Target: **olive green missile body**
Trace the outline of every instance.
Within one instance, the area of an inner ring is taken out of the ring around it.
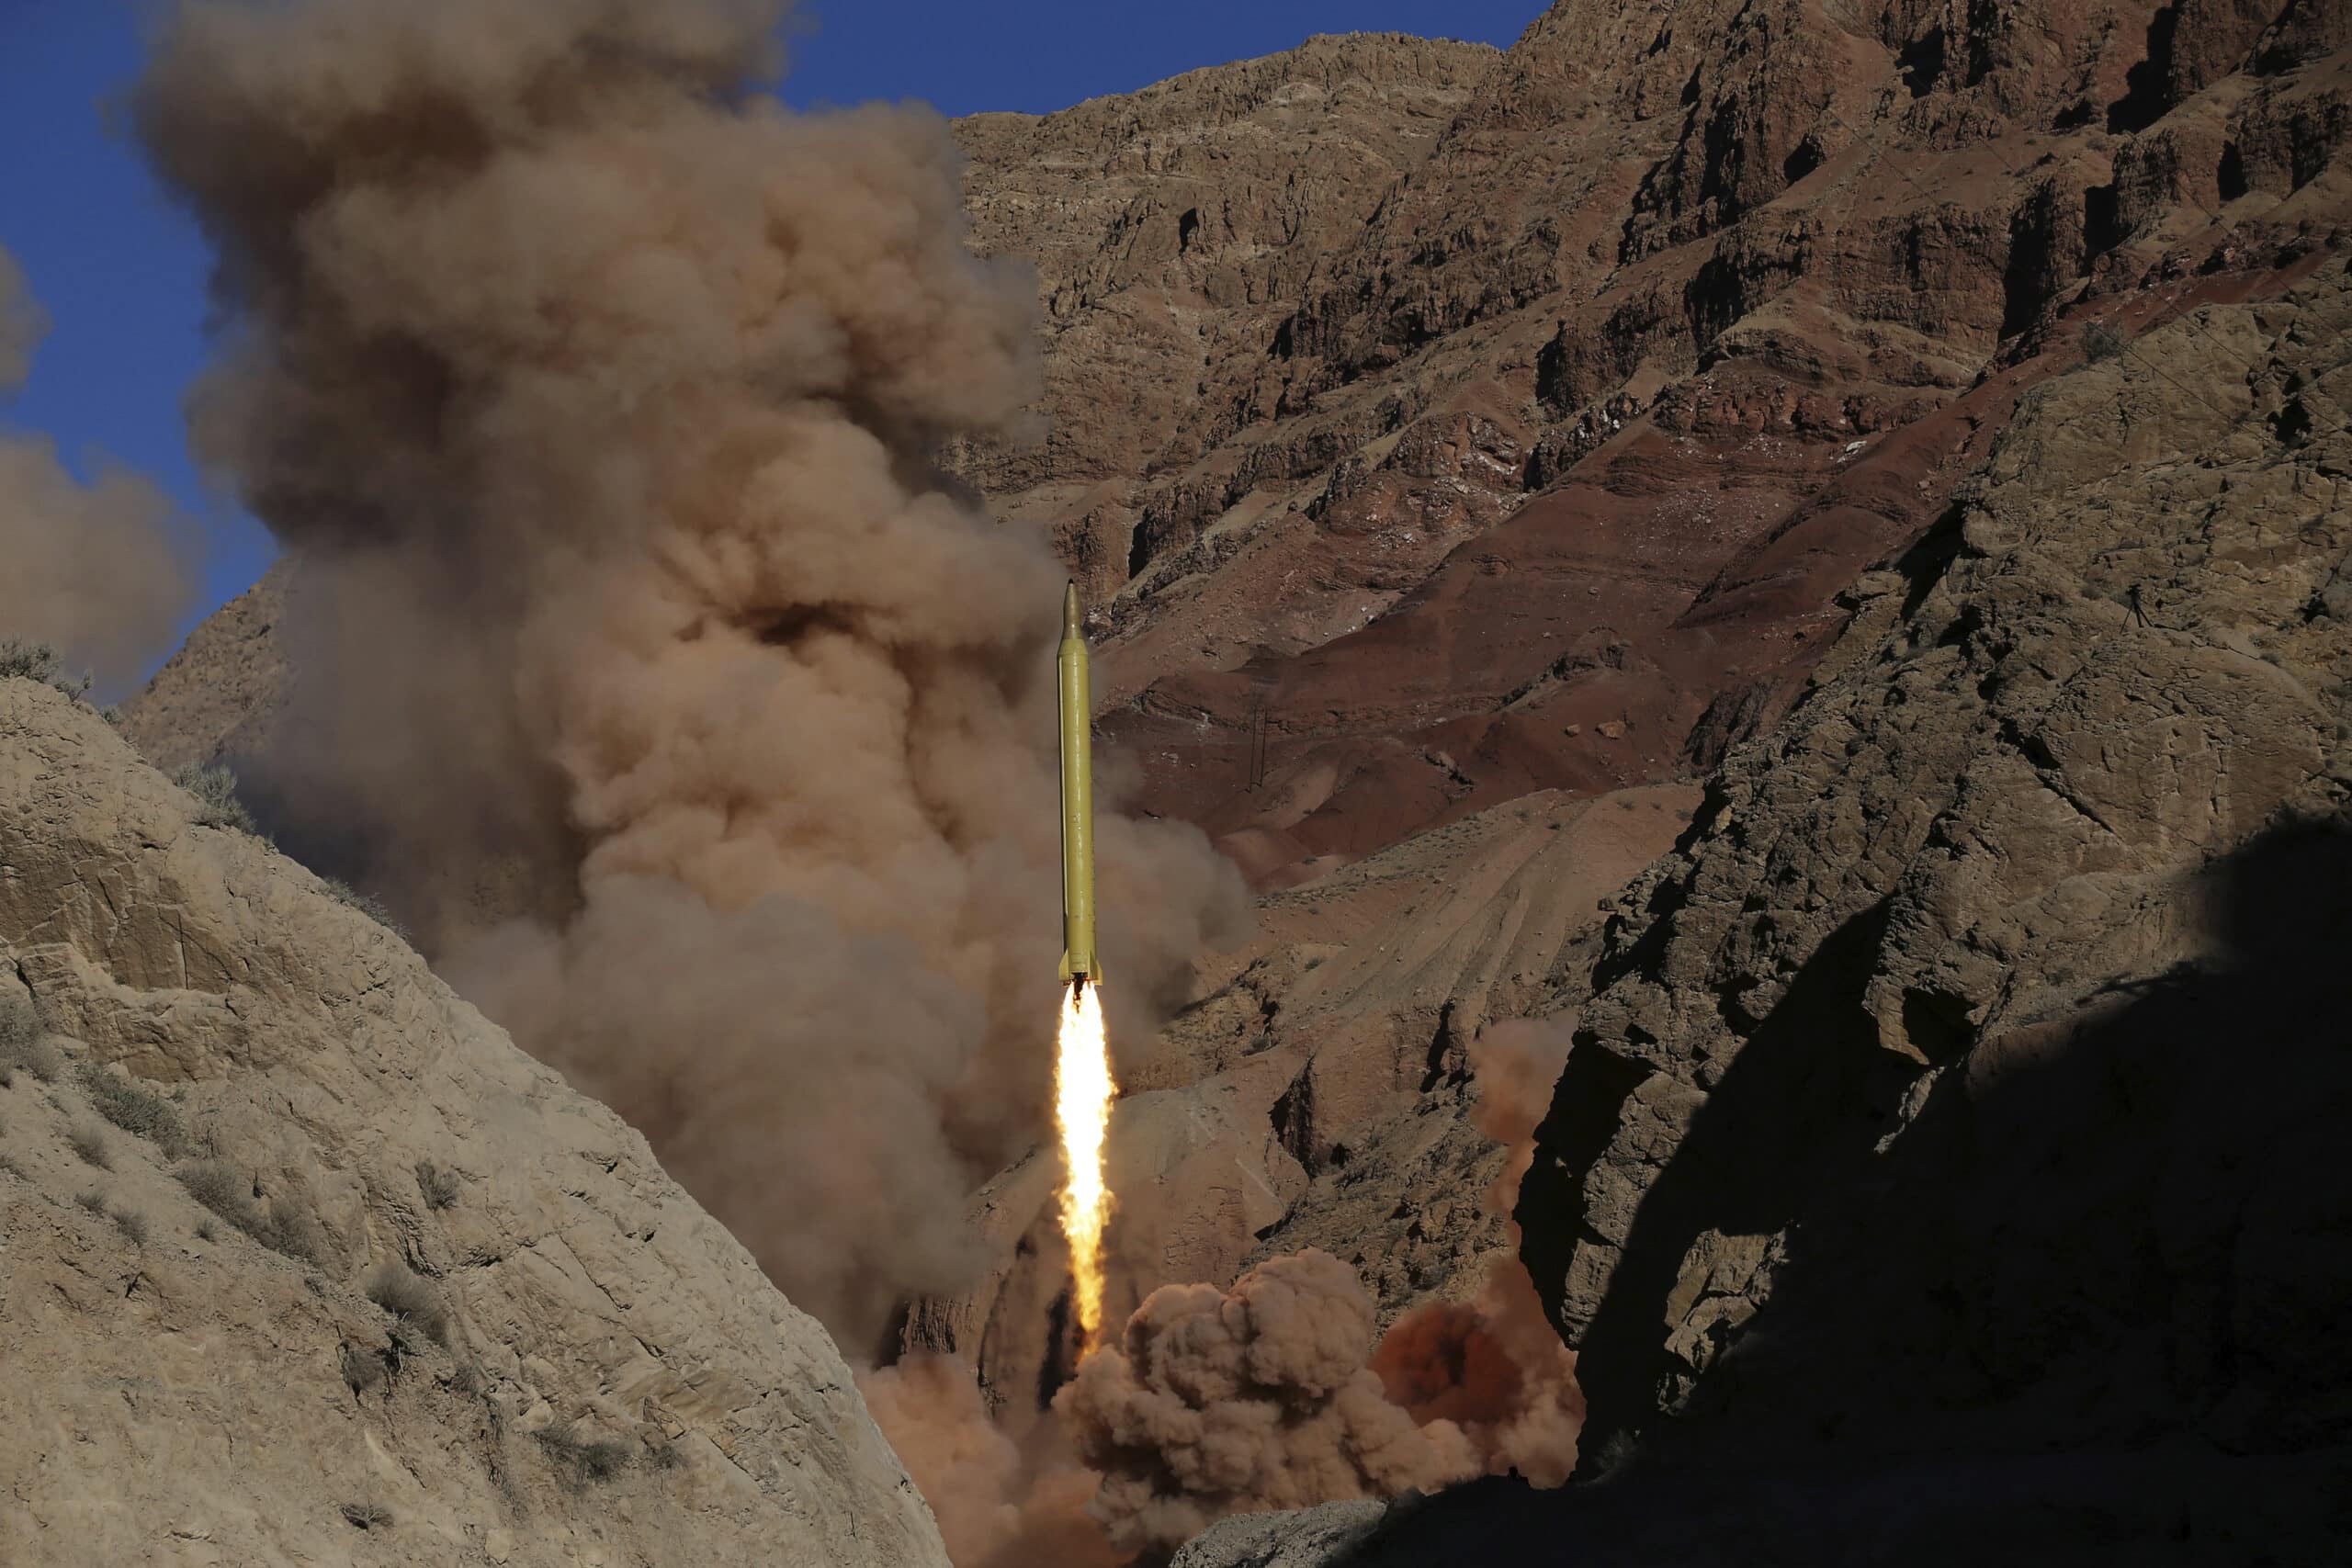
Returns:
[[[1072,581],[1065,591],[1062,636],[1057,655],[1061,830],[1065,949],[1059,964],[1062,982],[1098,985],[1101,977],[1095,946],[1091,756],[1091,705],[1088,653],[1082,632],[1078,589]]]

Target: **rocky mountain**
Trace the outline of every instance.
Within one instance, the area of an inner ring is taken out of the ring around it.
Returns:
[[[1577,1023],[1517,1208],[1524,1260],[1572,1347],[1588,1407],[1581,1484],[1553,1494],[1496,1481],[1385,1511],[1345,1505],[1210,1532],[1180,1560],[1193,1568],[1478,1562],[1538,1553],[1658,1564],[1755,1561],[2324,1562],[2342,1554],[2352,1382],[2334,1324],[2352,1249],[2352,1190],[2332,1152],[2352,1100],[2343,953],[2352,931],[2352,271],[2338,254],[2270,299],[2200,306],[2031,392],[1933,530],[1854,594],[1857,611],[1788,718],[1715,770],[1689,834],[1616,897],[1601,939],[1560,970],[1545,1005]]]
[[[1234,410],[1232,434],[1181,469],[1137,481],[1137,574],[1110,608],[1113,734],[1142,758],[1154,807],[1204,823],[1260,881],[1284,880],[1532,787],[1604,788],[1700,770],[1784,711],[1846,613],[1837,594],[1937,517],[2031,381],[2072,361],[2082,332],[2128,338],[2222,278],[2258,276],[2344,225],[2345,36],[2340,8],[2016,6],[1997,14],[1917,6],[1611,7],[1567,2],[1544,12],[1348,249],[1329,258],[1255,367],[1203,394]]]
[[[1049,529],[1093,602],[1103,748],[1143,810],[1200,823],[1261,888],[1259,937],[1203,966],[1195,997],[1156,1042],[1120,1041],[1113,1312],[1164,1281],[1228,1280],[1255,1259],[1315,1245],[1356,1266],[1387,1321],[1470,1293],[1510,1235],[1482,1202],[1507,1156],[1474,1122],[1480,1031],[1515,1016],[1546,1019],[1566,1060],[1517,1211],[1522,1251],[1590,1402],[1582,1485],[1542,1495],[1498,1481],[1371,1517],[1361,1506],[1211,1532],[1184,1562],[1476,1562],[1574,1540],[1600,1561],[1918,1560],[2065,1555],[2087,1540],[2219,1562],[2345,1528],[2308,1500],[2342,1491],[2346,1375],[2323,1319],[2344,1291],[2345,1186],[2321,1156],[2346,1087],[2335,1036],[2346,779],[2345,257],[2352,237],[2352,14],[2324,0],[1618,5],[1561,0],[1508,52],[1392,38],[1335,39],[1050,115],[959,120],[975,246],[1037,267],[1046,366],[1034,441],[942,454],[1010,525]],[[997,1267],[975,1291],[912,1304],[902,1339],[973,1360],[1008,1430],[1031,1424],[1074,1357],[1045,1154],[1001,1172],[972,1201]],[[278,625],[283,581],[217,617],[127,716],[157,757],[231,754],[266,732],[283,664],[243,628]]]
[[[0,1561],[65,1564],[349,1562],[945,1564],[936,1530],[823,1330],[771,1288],[750,1256],[662,1173],[639,1135],[518,1051],[376,918],[145,763],[88,708],[35,681],[0,678],[0,1341],[7,1346],[0,1450],[13,1496],[0,1517]]]
[[[2352,520],[2343,486],[2352,474],[2352,279],[2341,256],[2275,301],[2199,308],[2146,334],[2133,357],[2086,367],[2037,390],[1944,519],[1831,655],[1840,671],[1712,778],[1693,833],[1620,897],[1521,1208],[1530,1265],[1583,1358],[1594,1432],[1736,1419],[1745,1442],[2127,1448],[2176,1433],[2253,1463],[2352,1438],[2351,1371],[2327,1325],[2347,1285],[2352,1189],[2324,1155],[2352,1099],[2340,952],[2352,928]],[[1824,1372],[1869,1366],[1866,1384]]]
[[[1261,883],[1300,885],[1314,918],[1293,931],[1291,895],[1261,902],[1268,935],[1170,1032],[1156,1060],[1129,1067],[1135,1095],[1115,1144],[1154,1194],[1198,1193],[1124,1220],[1137,1285],[1315,1240],[1378,1280],[1389,1314],[1476,1278],[1473,1263],[1498,1242],[1468,1203],[1455,1224],[1428,1212],[1442,1194],[1477,1190],[1500,1156],[1465,1121],[1460,1048],[1487,1020],[1547,1008],[1573,1019],[1591,988],[1573,921],[1514,960],[1550,978],[1495,996],[1454,971],[1394,992],[1331,990],[1306,973],[1329,953],[1442,947],[1460,930],[1510,926],[1531,885],[1548,894],[1568,865],[1613,875],[1606,854],[1521,878],[1464,874],[1457,828],[1482,845],[1509,801],[1571,803],[1702,773],[1863,656],[1870,636],[1905,609],[1923,541],[1940,537],[2021,404],[2089,364],[2143,378],[2152,361],[2139,336],[2234,302],[2278,299],[2331,263],[2352,211],[2343,143],[2346,59],[2337,24],[2296,6],[2256,17],[2092,24],[2063,7],[1972,25],[1938,13],[1877,16],[1869,26],[1794,11],[1656,17],[1555,6],[1499,61],[1433,151],[1398,181],[1346,257],[1329,256],[1265,364],[1293,390],[1187,461],[1195,479],[1229,460],[1233,475],[1191,540],[1159,547],[1148,523],[1137,570],[1104,612],[1114,704],[1104,728],[1143,761],[1143,800],[1218,832]],[[917,1313],[914,1342],[978,1358],[990,1383],[1010,1391],[1049,1357],[1035,1337],[1001,1353],[998,1319],[1041,1317],[1050,1295],[992,1284],[978,1299]],[[1018,1172],[979,1200],[1015,1270],[1050,1274],[1046,1185]],[[2246,146],[2281,117],[2303,128],[2259,181],[2244,175]],[[1307,624],[1329,584],[1351,581],[1355,620]],[[1139,519],[1182,487],[1171,473],[1136,480]],[[1369,886],[1414,887],[1360,920],[1340,914]],[[1484,409],[1488,434],[1448,446],[1445,421]],[[1275,452],[1325,451],[1325,467],[1270,468]],[[2191,176],[2183,149],[2207,146],[2215,163]],[[1377,557],[1385,588],[1349,577]]]

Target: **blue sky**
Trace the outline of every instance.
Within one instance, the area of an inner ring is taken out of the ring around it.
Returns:
[[[141,0],[0,0],[0,243],[15,253],[54,322],[22,395],[0,407],[0,422],[53,434],[68,462],[85,478],[103,457],[122,462],[162,483],[201,525],[209,544],[204,611],[243,590],[265,568],[273,551],[266,531],[226,498],[208,492],[186,449],[180,396],[206,359],[206,250],[193,227],[153,185],[136,153],[109,120],[107,107],[139,71]],[[1101,94],[1129,90],[1191,68],[1280,51],[1317,32],[1393,30],[1510,44],[1545,0],[1204,0],[1142,6],[1114,0],[805,0],[786,36],[794,62],[783,96],[801,106],[919,98],[953,116],[984,109],[1053,110]]]

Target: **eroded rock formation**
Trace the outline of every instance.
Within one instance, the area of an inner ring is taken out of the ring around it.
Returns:
[[[354,1561],[945,1565],[936,1530],[822,1329],[769,1285],[748,1253],[662,1173],[641,1136],[529,1058],[435,978],[402,940],[261,840],[216,825],[85,706],[32,681],[0,678],[0,1330],[9,1374],[0,1386],[10,1505],[0,1512],[0,1558],[9,1562],[263,1564]]]

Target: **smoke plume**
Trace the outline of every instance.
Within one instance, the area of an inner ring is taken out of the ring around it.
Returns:
[[[61,462],[52,441],[35,434],[0,429],[0,637],[51,645],[70,671],[91,671],[101,692],[111,694],[137,679],[170,648],[196,593],[187,536],[172,504],[153,484],[126,470],[108,467],[85,486]],[[29,373],[32,355],[50,325],[13,255],[0,247],[0,396],[17,391]]]
[[[636,1122],[698,1197],[854,1348],[874,1341],[904,1294],[953,1289],[974,1260],[956,1222],[967,1187],[1024,1146],[1043,1123],[1057,939],[1050,657],[1061,572],[1037,536],[994,525],[934,474],[928,455],[949,433],[1005,429],[1036,385],[1030,284],[966,253],[955,150],[936,116],[909,108],[797,116],[756,92],[784,0],[183,1],[168,16],[134,107],[150,156],[211,233],[235,347],[194,399],[197,439],[301,564],[300,687],[258,774],[289,809],[288,836],[342,852],[438,951],[446,971],[529,1047]],[[1195,834],[1106,819],[1098,833],[1106,906],[1134,918],[1105,928],[1114,1003],[1140,1007],[1241,907],[1237,886]]]
[[[1225,1293],[1204,1285],[1165,1286],[1146,1298],[1119,1339],[1087,1359],[1054,1404],[1086,1461],[1103,1476],[1091,1509],[1124,1551],[1170,1549],[1227,1514],[1374,1496],[1514,1471],[1540,1487],[1563,1484],[1574,1467],[1584,1410],[1572,1353],[1562,1345],[1515,1250],[1494,1258],[1476,1295],[1467,1303],[1436,1303],[1408,1313],[1373,1347],[1375,1306],[1351,1268],[1316,1249],[1263,1262]],[[1485,1030],[1469,1047],[1478,1090],[1473,1122],[1510,1150],[1503,1172],[1487,1196],[1487,1212],[1509,1216],[1571,1038],[1572,1019],[1509,1021]]]
[[[925,1353],[859,1376],[859,1386],[870,1410],[937,1517],[951,1561],[964,1568],[1111,1568],[1121,1560],[1100,1526],[1083,1511],[1097,1487],[1097,1477],[1073,1465],[1052,1447],[1058,1435],[1048,1428],[1040,1433],[1044,1452],[1027,1454],[994,1424],[971,1369],[952,1358]]]
[[[1376,1319],[1375,1306],[1350,1267],[1328,1254],[1311,1249],[1260,1264],[1226,1292],[1205,1285],[1162,1286],[1138,1306],[1117,1342],[1087,1358],[1054,1403],[1085,1461],[1104,1477],[1092,1507],[1121,1550],[1171,1548],[1227,1514],[1382,1495],[1466,1479],[1483,1468],[1466,1436],[1448,1420],[1421,1424],[1386,1397],[1381,1380],[1366,1364]]]
[[[1575,1465],[1586,1406],[1574,1379],[1575,1357],[1559,1340],[1523,1264],[1511,1256],[1493,1259],[1477,1296],[1468,1303],[1435,1303],[1405,1314],[1385,1334],[1371,1362],[1387,1397],[1421,1424],[1449,1423],[1463,1432],[1489,1474],[1518,1473],[1538,1487],[1563,1485]]]
[[[1532,1164],[1535,1133],[1545,1114],[1573,1038],[1572,1015],[1492,1024],[1474,1038],[1467,1050],[1478,1094],[1471,1111],[1475,1126],[1508,1149],[1503,1168],[1484,1198],[1487,1213],[1505,1218],[1511,1251],[1493,1258],[1476,1296],[1468,1303],[1437,1303],[1405,1314],[1385,1335],[1372,1362],[1390,1398],[1422,1421],[1449,1420],[1465,1431],[1491,1473],[1517,1472],[1539,1487],[1563,1484],[1573,1469],[1586,1406],[1575,1379],[1575,1356],[1558,1338],[1517,1250],[1521,1232],[1512,1215],[1521,1182]]]

